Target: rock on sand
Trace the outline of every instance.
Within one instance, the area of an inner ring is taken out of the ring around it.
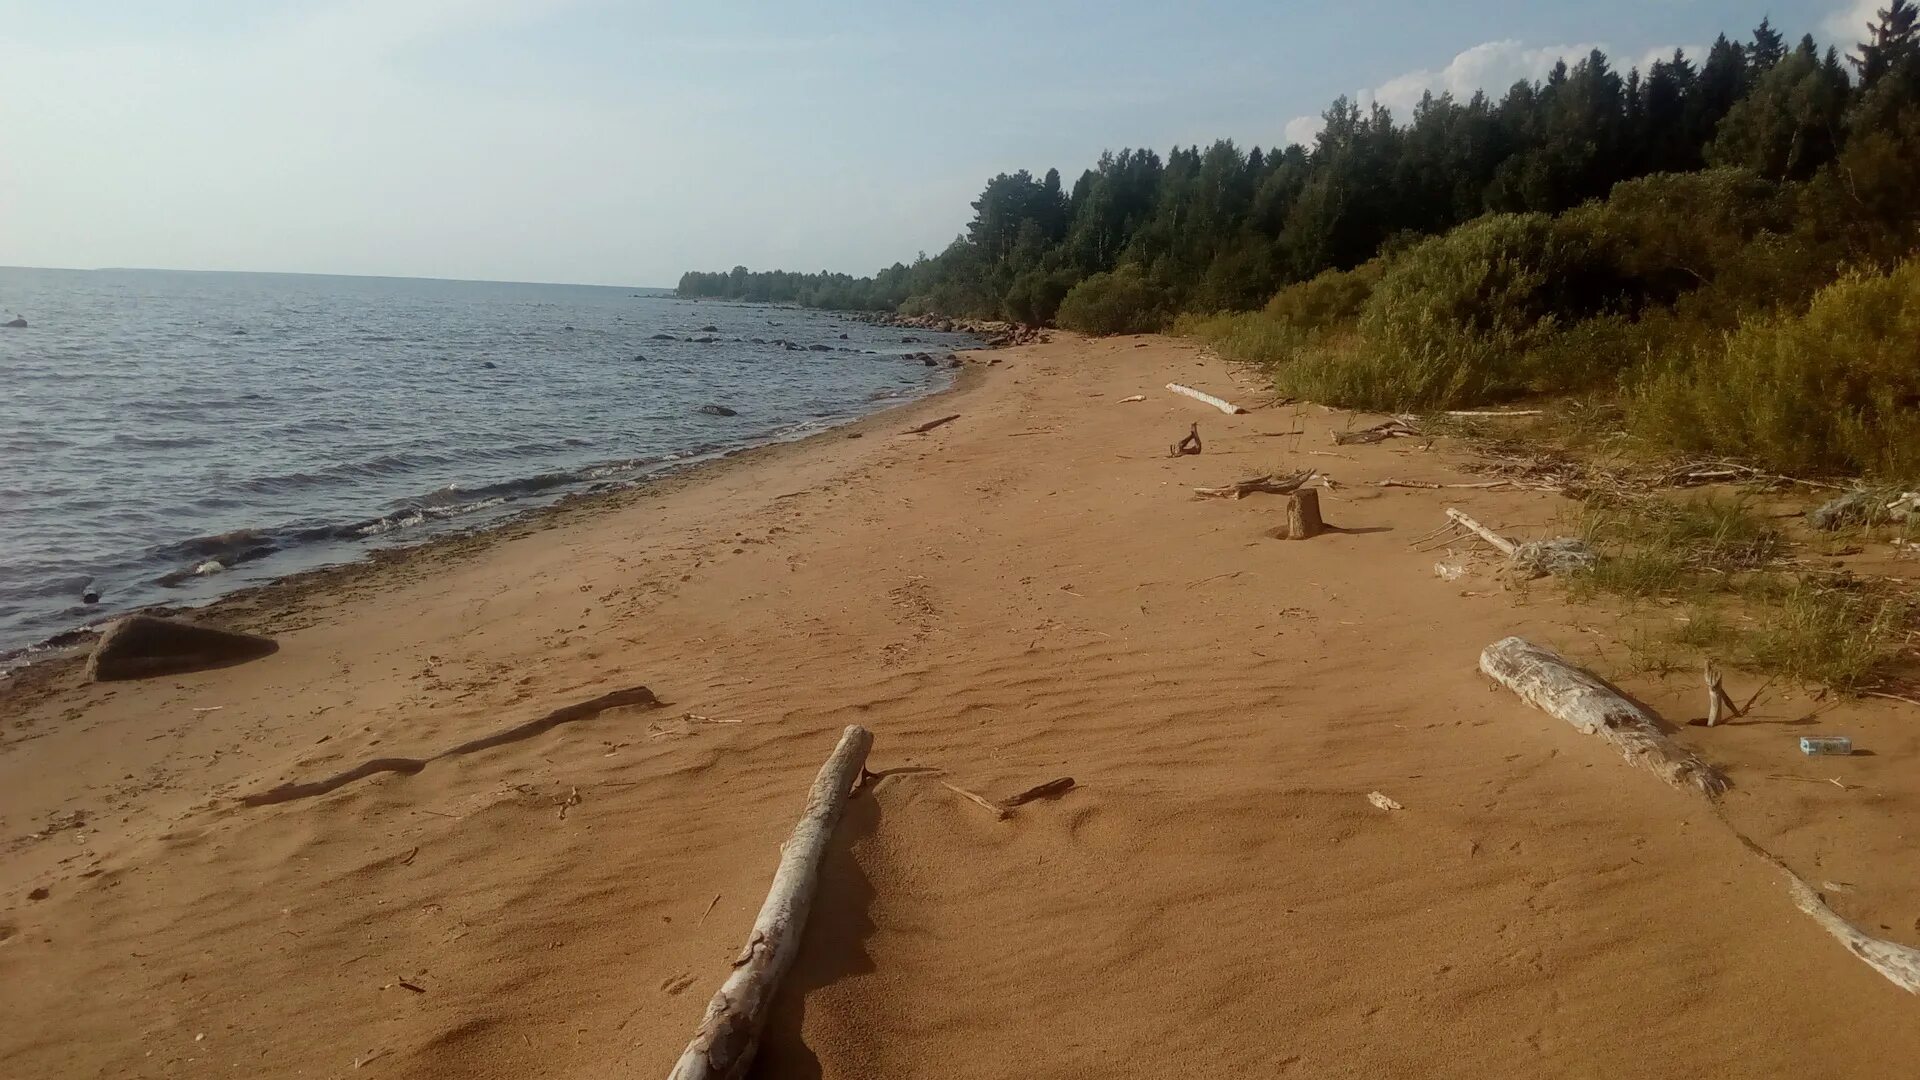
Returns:
[[[272,639],[255,635],[217,629],[143,615],[131,615],[116,622],[102,634],[86,664],[85,677],[94,682],[133,679],[203,670],[246,662],[274,653],[279,646]]]

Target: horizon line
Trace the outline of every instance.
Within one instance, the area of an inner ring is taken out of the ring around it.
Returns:
[[[400,274],[363,274],[315,271],[251,270],[127,266],[106,266],[88,267],[0,264],[0,270],[23,270],[89,273],[154,273],[242,275],[343,278],[377,280],[429,281],[468,284],[501,284],[633,289],[672,293],[675,287],[593,282],[544,281],[509,279],[472,278]]]

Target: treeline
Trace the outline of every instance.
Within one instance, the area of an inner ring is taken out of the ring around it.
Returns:
[[[996,175],[973,204],[974,219],[946,251],[866,277],[778,272],[687,273],[678,285],[681,294],[1050,322],[1073,287],[1097,275],[1120,272],[1130,280],[1112,283],[1142,305],[1134,325],[1153,326],[1177,312],[1256,308],[1281,287],[1331,269],[1351,269],[1380,252],[1492,212],[1559,212],[1604,195],[1623,179],[1716,166],[1741,167],[1773,182],[1807,181],[1835,164],[1852,142],[1878,134],[1899,140],[1904,106],[1866,100],[1913,49],[1912,4],[1899,0],[1857,55],[1858,82],[1835,49],[1820,50],[1809,36],[1793,47],[1765,20],[1744,44],[1720,37],[1699,62],[1680,53],[1623,76],[1599,50],[1571,67],[1560,63],[1543,82],[1518,82],[1499,98],[1426,96],[1403,125],[1382,105],[1363,109],[1344,97],[1332,103],[1313,146],[1243,150],[1231,141],[1174,149],[1164,159],[1149,149],[1108,153],[1065,191],[1058,171]],[[1862,150],[1873,155],[1913,149],[1902,143]]]

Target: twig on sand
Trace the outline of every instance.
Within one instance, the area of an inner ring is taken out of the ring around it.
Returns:
[[[1416,436],[1422,433],[1409,418],[1394,418],[1368,428],[1334,433],[1333,442],[1338,445],[1377,443],[1391,438]]]
[[[722,895],[717,893],[707,906],[698,920],[695,925],[700,925],[704,923],[704,920],[717,904]]]
[[[924,434],[960,418],[960,414],[952,414],[935,419],[901,432],[901,435]]]
[[[1451,410],[1446,412],[1445,416],[1460,418],[1506,418],[1539,416],[1544,414],[1544,410]]]
[[[987,810],[995,816],[996,820],[1004,820],[1015,809],[1029,802],[1044,798],[1054,797],[1072,789],[1076,785],[1072,777],[1062,777],[1035,786],[996,802],[945,781],[940,781],[943,786]]]
[[[1920,701],[1914,698],[1882,691],[1862,690],[1863,695],[1906,703],[1912,705],[1920,706]]]
[[[1190,432],[1176,444],[1170,446],[1169,457],[1174,457],[1186,455],[1197,455],[1203,452],[1202,442],[1198,433],[1197,421],[1190,426]]]
[[[1504,480],[1481,482],[1470,482],[1448,483],[1413,480],[1390,479],[1377,480],[1374,486],[1385,488],[1406,488],[1438,490],[1443,489],[1489,489],[1512,485],[1512,481]]]
[[[1512,558],[1518,546],[1512,541],[1500,535],[1457,509],[1448,508],[1445,515],[1456,523],[1472,532],[1504,555]]]

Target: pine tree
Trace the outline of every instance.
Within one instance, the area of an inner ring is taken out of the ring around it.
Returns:
[[[1784,37],[1770,25],[1770,19],[1764,17],[1753,33],[1752,43],[1747,47],[1747,56],[1752,77],[1757,77],[1770,70],[1785,58],[1787,53]]]
[[[1862,85],[1870,88],[1902,62],[1913,58],[1920,49],[1920,33],[1916,29],[1916,20],[1920,12],[1910,0],[1893,0],[1891,7],[1877,11],[1878,22],[1867,26],[1870,40],[1858,45],[1858,53],[1848,58],[1860,74]]]

